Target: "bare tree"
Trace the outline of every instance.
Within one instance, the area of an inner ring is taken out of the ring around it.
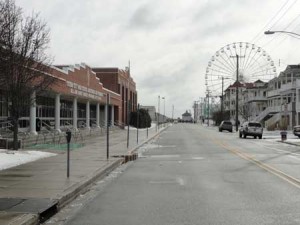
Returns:
[[[51,74],[50,60],[44,52],[48,46],[50,40],[49,35],[49,30],[45,22],[41,21],[38,14],[33,14],[27,17],[23,15],[21,8],[16,5],[14,0],[0,0],[0,88],[3,94],[9,103],[9,111],[13,126],[14,140],[13,148],[18,150],[18,121],[24,109],[28,109],[35,99],[32,98],[33,94],[39,95],[50,87],[55,81],[55,79]]]

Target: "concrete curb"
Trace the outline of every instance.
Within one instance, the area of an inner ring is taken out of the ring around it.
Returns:
[[[276,141],[279,143],[283,143],[295,146],[300,146],[300,145],[295,143],[284,141]]]
[[[60,195],[56,198],[58,202],[57,207],[58,211],[81,194],[87,192],[88,188],[95,180],[100,179],[108,175],[111,171],[115,169],[123,163],[123,159],[119,159],[115,161],[114,161],[104,168],[100,168],[88,176],[83,180],[78,183],[75,184],[66,190]]]
[[[58,201],[56,207],[58,212],[61,208],[62,208],[81,194],[85,193],[88,189],[89,187],[95,180],[100,179],[106,176],[113,170],[123,163],[123,159],[117,159],[119,160],[115,160],[111,163],[97,170],[78,183],[75,184],[66,190],[61,194],[56,197],[58,198],[54,198],[54,201]],[[18,217],[9,223],[8,225],[38,225],[40,222],[38,214],[23,214]]]
[[[1,212],[2,218],[4,215],[4,218],[7,217],[9,222],[10,223],[6,223],[8,221],[4,221],[6,225],[38,225],[39,223],[39,219],[37,214],[33,214],[27,213],[29,214],[19,213],[15,213]],[[14,217],[13,219],[10,217]],[[2,222],[0,220],[1,224],[3,221]]]

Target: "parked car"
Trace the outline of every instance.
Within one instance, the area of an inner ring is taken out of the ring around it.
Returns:
[[[299,137],[300,139],[300,125],[296,125],[298,126],[294,126],[293,129],[293,133],[294,135]]]
[[[233,126],[231,121],[222,121],[220,125],[219,126],[219,132],[222,132],[224,130],[228,130],[226,131],[232,132]]]
[[[240,127],[239,132],[239,137],[242,138],[242,137],[245,138],[248,136],[253,136],[255,138],[259,137],[259,139],[262,139],[263,132],[263,128],[261,124],[262,123],[256,122],[246,122]]]

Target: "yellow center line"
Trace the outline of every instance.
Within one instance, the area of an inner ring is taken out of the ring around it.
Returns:
[[[278,169],[273,167],[260,161],[253,156],[244,152],[241,151],[241,150],[233,148],[220,141],[216,139],[210,138],[214,143],[222,147],[232,153],[240,157],[241,158],[246,160],[269,172],[270,173],[286,181],[296,187],[300,189],[300,180],[294,177],[289,175]]]

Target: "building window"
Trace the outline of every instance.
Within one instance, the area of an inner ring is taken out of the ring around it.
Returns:
[[[73,103],[69,101],[65,100],[61,100],[60,103],[61,107],[60,108],[60,117],[63,118],[73,118]]]
[[[91,105],[90,108],[90,119],[96,119],[96,105]]]
[[[78,118],[86,118],[86,104],[80,103],[78,103],[77,109],[78,107],[77,114]]]
[[[52,98],[40,96],[37,96],[36,101],[37,118],[38,117],[55,117],[55,108],[54,103],[55,105],[55,100]]]

